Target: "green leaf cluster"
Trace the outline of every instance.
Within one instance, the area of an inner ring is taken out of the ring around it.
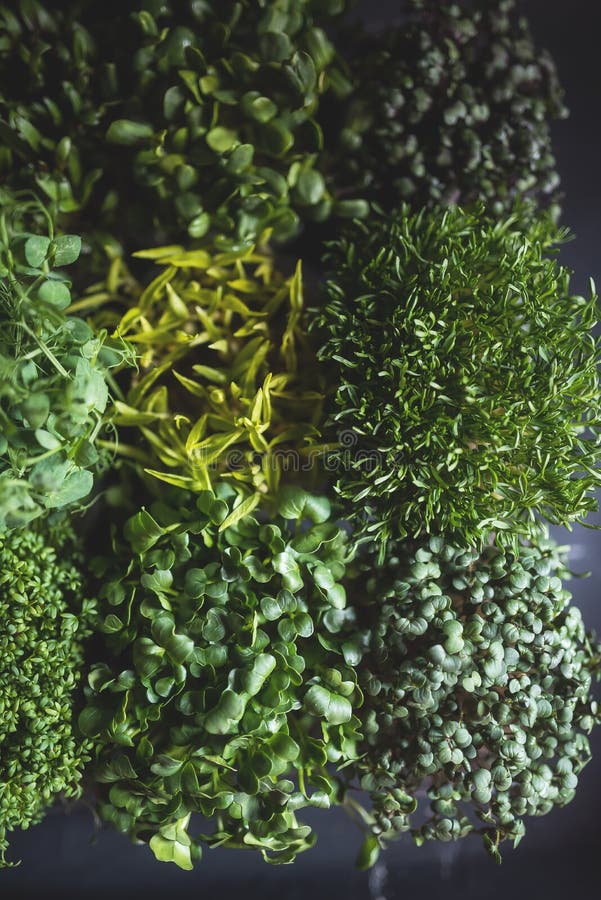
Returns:
[[[337,121],[337,132],[325,145],[336,148],[332,153],[338,180],[390,210],[407,201],[416,210],[438,203],[468,205],[481,200],[492,214],[508,213],[517,194],[557,206],[559,178],[551,146],[550,121],[567,115],[552,58],[533,41],[527,21],[514,0],[475,4],[468,0],[407,0],[400,24],[376,35],[362,29],[348,38],[346,55],[354,88],[346,102],[342,122]]]
[[[391,839],[409,830],[418,844],[431,839],[449,841],[477,831],[497,861],[499,843],[509,839],[516,845],[525,832],[524,816],[545,814],[573,799],[580,772],[591,756],[587,734],[601,719],[591,691],[591,675],[600,671],[601,647],[585,629],[579,612],[561,581],[567,576],[563,552],[542,527],[515,550],[503,550],[489,544],[480,552],[438,537],[389,544],[383,564],[376,562],[377,548],[364,549],[356,561],[348,589],[364,634],[359,643],[363,658],[357,669],[365,696],[362,724],[365,736],[354,773],[371,796],[372,810],[365,817],[372,831],[364,852],[374,854]]]
[[[367,869],[391,839],[408,831],[418,843],[479,833],[495,860],[503,840],[520,841],[525,819],[569,802],[590,752],[587,735],[601,717],[589,689],[601,669],[601,650],[570,603],[564,557],[539,520],[570,526],[593,509],[601,475],[599,357],[595,300],[570,294],[569,273],[556,262],[558,183],[548,121],[566,114],[553,64],[536,46],[514,0],[406,0],[399,25],[380,34],[340,30],[353,0],[78,0],[0,0],[0,408],[0,864],[5,863],[8,831],[38,821],[57,793],[77,797],[86,761],[99,816],[164,860],[190,870],[204,847],[255,848],[268,862],[289,863],[316,838],[298,810],[341,803],[367,826],[358,864]],[[274,256],[272,249],[304,233],[309,269],[319,258],[329,218],[353,219],[326,249],[327,285],[306,310],[301,269]],[[85,563],[66,519],[100,483],[111,520],[99,555]],[[94,626],[83,704],[72,722],[85,638]],[[323,488],[336,495],[337,525]],[[369,809],[354,798],[360,788],[370,793]],[[84,573],[102,609],[86,598]],[[137,250],[129,271],[123,254]]]
[[[109,340],[105,331],[95,332],[85,321],[67,313],[71,300],[70,283],[62,268],[77,261],[82,241],[75,235],[55,235],[53,221],[39,200],[1,194],[0,199],[0,435],[0,530],[19,527],[49,510],[70,506],[90,494],[99,457],[95,442],[102,427],[109,398],[110,370],[134,358],[124,342]]]
[[[331,381],[334,386],[326,432],[337,430],[342,436],[328,467],[336,472],[336,489],[348,517],[363,518],[363,529],[382,539],[441,532],[468,545],[480,546],[492,530],[503,541],[529,531],[537,515],[565,526],[596,508],[593,492],[600,482],[599,381],[599,343],[592,333],[597,315],[596,295],[587,298],[570,295],[569,272],[554,259],[555,244],[566,236],[545,216],[524,223],[519,206],[513,215],[496,220],[455,207],[409,214],[408,209],[355,226],[330,247],[326,260],[330,273],[326,302],[316,312],[315,323],[324,330],[319,356],[332,362]]]
[[[84,593],[80,551],[69,528],[64,524],[51,524],[47,521],[9,534],[0,535],[0,866],[10,864],[5,858],[9,832],[39,821],[57,796],[78,797],[81,791],[80,783],[84,764],[89,758],[89,742],[83,741],[76,731],[73,715],[74,692],[78,688],[83,660],[82,641],[90,632],[96,606]]]
[[[177,239],[185,233],[196,239],[210,232],[237,242],[253,243],[266,226],[272,227],[278,242],[295,236],[303,220],[321,221],[333,212],[352,216],[366,207],[348,200],[336,202],[320,161],[324,143],[319,111],[322,94],[342,94],[348,87],[324,28],[344,10],[347,1],[282,0],[274,5],[257,0],[168,3],[69,3],[53,10],[34,0],[21,0],[12,8],[0,6],[0,131],[5,140],[0,166],[18,186],[38,184],[65,215],[85,210],[86,231],[107,230],[129,244],[158,229]]]
[[[206,491],[182,504],[182,492],[174,492],[175,506],[165,500],[135,514],[115,538],[112,555],[94,562],[104,613],[100,629],[107,638],[102,660],[91,668],[80,727],[96,744],[93,778],[106,787],[98,807],[102,817],[138,840],[147,841],[157,857],[190,868],[202,845],[257,848],[269,862],[287,862],[315,841],[310,828],[297,822],[296,811],[306,806],[329,807],[338,787],[326,764],[354,757],[358,720],[353,712],[362,699],[354,670],[347,662],[339,635],[347,615],[342,581],[347,540],[344,532],[329,521],[329,502],[292,487],[281,494],[278,514],[265,521],[244,514],[239,493],[223,483],[215,493]],[[199,812],[206,821],[207,834],[190,836],[190,815]]]
[[[95,44],[89,32],[73,18],[74,4],[49,5],[35,0],[0,3],[0,173],[5,184],[15,189],[38,190],[44,194],[56,213],[66,221],[90,203],[96,183],[103,173],[98,153],[89,159],[80,144],[102,127],[102,108],[98,74],[94,72]],[[100,216],[102,207],[97,206],[96,214]]]
[[[116,401],[112,418],[119,431],[118,450],[133,458],[153,476],[169,484],[195,491],[208,490],[223,477],[236,482],[248,496],[249,512],[265,493],[273,496],[288,469],[298,480],[301,463],[317,452],[323,395],[320,390],[319,369],[307,340],[300,261],[289,278],[276,269],[271,253],[258,249],[219,252],[214,248],[186,251],[174,245],[136,253],[137,257],[156,262],[161,268],[145,288],[130,287],[121,297],[127,308],[118,321],[113,307],[101,308],[97,321],[115,328],[115,335],[138,349],[140,366],[132,376],[124,401]],[[90,293],[86,302],[108,295]]]

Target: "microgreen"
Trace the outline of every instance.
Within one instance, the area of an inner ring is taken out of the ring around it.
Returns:
[[[354,90],[348,94],[345,116],[326,145],[334,157],[338,180],[392,210],[405,200],[415,209],[438,203],[458,203],[463,206],[482,200],[495,215],[510,211],[515,195],[531,197],[543,204],[557,206],[559,178],[551,145],[550,122],[567,114],[552,58],[534,42],[527,22],[514,0],[475,4],[467,0],[409,0],[404,5],[401,23],[378,34],[362,29],[345,42]]]
[[[364,529],[381,538],[436,532],[456,533],[466,545],[480,544],[493,529],[501,541],[528,531],[537,515],[564,526],[581,519],[596,506],[594,491],[601,481],[599,358],[599,345],[591,332],[597,317],[597,300],[592,287],[590,299],[570,294],[570,274],[555,258],[557,243],[566,237],[546,216],[524,223],[519,206],[514,215],[494,221],[479,209],[468,213],[456,207],[409,215],[407,208],[390,218],[383,216],[364,226],[358,223],[329,249],[326,260],[330,273],[326,301],[315,314],[325,336],[319,356],[330,361],[334,395],[329,408],[327,439],[341,435],[330,469],[337,470],[337,491],[349,516],[363,516]]]
[[[99,459],[95,443],[103,424],[109,398],[109,371],[134,359],[125,342],[109,340],[105,331],[94,332],[86,322],[67,313],[71,300],[70,283],[62,268],[77,261],[82,243],[77,235],[55,235],[53,220],[41,202],[25,195],[12,197],[4,192],[0,197],[0,409],[0,529],[19,527],[46,511],[70,506],[86,497],[93,486],[93,471]]]
[[[328,520],[328,501],[310,497],[297,487],[286,490],[281,499],[281,514],[263,522],[251,516],[235,517],[241,495],[225,483],[214,493],[206,491],[184,503],[182,491],[174,493],[177,507],[163,501],[134,515],[114,538],[112,555],[93,563],[105,612],[100,628],[107,640],[102,660],[93,666],[88,677],[87,704],[80,717],[81,730],[96,742],[95,778],[101,784],[100,816],[137,839],[147,841],[157,857],[190,868],[202,845],[255,848],[269,861],[288,862],[315,840],[309,827],[298,823],[295,811],[306,806],[327,807],[336,797],[337,784],[325,765],[353,758],[361,693],[338,636],[345,618],[345,594],[340,582],[345,570],[346,534]],[[194,835],[189,816],[198,811],[208,820],[205,834]],[[291,518],[293,508],[301,511],[308,521]]]
[[[319,370],[307,340],[300,261],[289,278],[278,271],[270,253],[257,249],[221,252],[211,248],[187,251],[177,246],[139,252],[135,255],[161,266],[145,288],[132,286],[116,300],[127,304],[121,318],[116,320],[111,307],[101,309],[97,322],[115,329],[115,335],[133,345],[139,352],[139,368],[123,401],[116,401],[112,418],[118,430],[117,450],[135,459],[156,479],[193,491],[207,490],[223,477],[238,483],[248,496],[247,512],[266,494],[274,495],[284,475],[299,480],[312,455],[318,455],[323,394]],[[86,302],[108,295],[91,292]]]
[[[347,586],[351,603],[356,605],[359,626],[353,632],[365,701],[362,711],[365,740],[354,773],[371,796],[372,808],[363,814],[370,831],[361,862],[373,864],[380,846],[408,831],[419,845],[426,840],[452,841],[472,832],[481,834],[488,852],[499,862],[499,844],[508,839],[516,846],[525,832],[525,817],[544,814],[572,800],[581,770],[591,757],[587,734],[601,720],[590,682],[601,673],[601,646],[585,630],[580,613],[561,581],[568,576],[563,552],[542,528],[516,550],[504,551],[489,544],[481,553],[436,536],[415,542],[389,543],[384,563],[376,562],[379,547],[362,548]]]
[[[348,86],[325,28],[346,8],[345,0],[315,3],[310,0],[285,0],[274,5],[253,0],[169,3],[71,3],[51,10],[31,0],[20,0],[14,7],[0,6],[0,132],[3,138],[0,165],[16,187],[31,187],[34,179],[65,221],[76,212],[87,234],[108,231],[123,243],[139,246],[140,236],[166,230],[171,239],[219,234],[229,241],[252,243],[267,226],[279,242],[294,237],[303,221],[322,220],[332,213],[355,216],[366,206],[347,197],[337,202],[320,164],[323,142],[320,108],[321,95],[341,95]]]
[[[67,797],[79,797],[83,765],[89,758],[90,743],[76,736],[72,719],[73,694],[79,683],[83,660],[82,641],[90,633],[95,607],[84,595],[81,553],[69,528],[63,524],[46,522],[8,534],[0,534],[0,740],[0,865],[11,865],[5,858],[8,832],[39,821],[59,793]]]

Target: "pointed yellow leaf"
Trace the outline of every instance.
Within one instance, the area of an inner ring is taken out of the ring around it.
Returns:
[[[177,487],[191,489],[193,484],[193,482],[191,478],[187,476],[174,475],[151,469],[145,469],[144,471],[148,474],[164,482]]]
[[[247,498],[238,505],[232,511],[223,521],[218,528],[220,532],[231,526],[252,513],[259,503],[261,499],[261,494],[257,492]]]
[[[173,374],[176,378],[188,392],[194,396],[206,399],[207,395],[207,391],[206,388],[189,378],[181,374],[174,370]]]
[[[113,420],[118,424],[126,426],[140,426],[145,424],[149,424],[163,418],[163,414],[159,413],[141,411],[121,401],[115,401],[114,406],[117,414],[113,416]]]
[[[134,252],[132,256],[136,258],[154,260],[161,260],[169,257],[173,255],[179,255],[182,251],[182,247],[178,245],[167,245]]]
[[[217,384],[227,384],[228,378],[224,371],[219,369],[200,364],[192,365],[192,370],[197,374]]]

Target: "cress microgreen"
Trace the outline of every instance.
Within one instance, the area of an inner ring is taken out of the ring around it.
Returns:
[[[58,795],[77,797],[81,792],[82,769],[89,756],[90,745],[76,731],[73,720],[74,693],[79,686],[83,656],[82,643],[90,633],[95,611],[95,603],[85,597],[81,550],[68,526],[63,522],[51,523],[47,520],[0,537],[0,866],[12,864],[5,858],[9,832],[38,822]]]

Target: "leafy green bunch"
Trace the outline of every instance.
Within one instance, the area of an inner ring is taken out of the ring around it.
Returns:
[[[206,491],[182,504],[182,492],[175,494],[176,506],[162,502],[133,516],[113,542],[113,554],[93,564],[106,614],[100,627],[106,636],[105,660],[91,667],[86,705],[79,726],[96,743],[95,779],[106,787],[98,806],[102,817],[136,839],[148,842],[158,859],[172,861],[187,869],[200,854],[201,845],[258,848],[268,861],[288,862],[315,840],[309,827],[298,824],[295,811],[306,806],[328,807],[338,788],[325,764],[353,758],[358,720],[353,713],[362,698],[339,636],[345,617],[345,592],[340,582],[345,570],[346,536],[329,518],[328,500],[291,488],[281,494],[277,513],[266,522],[245,515],[238,493],[222,483],[215,494]],[[196,837],[188,833],[193,812],[204,815],[209,832]]]
[[[177,246],[139,252],[136,256],[156,261],[161,270],[145,289],[127,288],[121,298],[129,306],[116,326],[116,334],[139,350],[139,367],[124,402],[116,401],[113,420],[120,429],[118,449],[137,460],[152,476],[173,485],[197,492],[208,489],[223,477],[236,481],[248,496],[246,511],[251,511],[265,493],[275,493],[283,472],[293,471],[298,479],[302,461],[309,469],[309,455],[316,452],[323,396],[320,392],[319,371],[306,339],[300,261],[291,277],[279,273],[269,252],[255,249],[219,252],[209,249],[186,251]],[[114,311],[102,306],[97,323],[114,325]],[[85,302],[103,301],[108,294],[93,290]],[[127,429],[137,428],[128,444]]]
[[[331,379],[335,387],[327,426],[340,432],[340,445],[329,466],[337,471],[337,491],[349,516],[363,514],[363,527],[381,539],[433,533],[455,534],[465,545],[481,546],[488,532],[496,530],[500,541],[528,532],[537,513],[553,523],[568,524],[595,508],[593,490],[600,483],[599,380],[599,346],[591,332],[597,315],[596,296],[587,299],[569,294],[569,272],[553,258],[553,246],[565,237],[546,216],[525,224],[519,206],[514,215],[495,220],[457,207],[409,214],[407,210],[371,221],[369,228],[357,222],[329,251],[328,300],[315,316],[325,335],[319,356],[333,360]]]
[[[77,4],[50,5],[34,0],[0,3],[0,173],[4,182],[14,189],[41,190],[64,222],[81,211],[91,200],[95,186],[102,174],[101,154],[87,155],[94,145],[87,137],[102,133],[103,109],[101,94],[95,92],[101,82],[96,66],[100,68],[92,35],[72,17]],[[102,84],[107,78],[107,69],[102,72]]]
[[[313,0],[174,2],[74,3],[51,10],[33,0],[20,0],[15,9],[0,8],[0,128],[6,144],[0,162],[15,181],[29,185],[33,177],[64,214],[86,210],[84,232],[106,229],[129,244],[157,230],[174,238],[214,233],[252,244],[267,225],[273,228],[275,240],[285,240],[297,234],[302,220],[324,220],[333,209],[339,214],[356,215],[365,204],[335,200],[319,163],[324,142],[319,117],[319,101],[324,92],[342,94],[348,87],[324,27],[345,9],[346,0]]]
[[[55,235],[53,221],[44,206],[36,199],[1,194],[0,201],[0,530],[21,526],[50,509],[63,508],[83,499],[92,489],[93,473],[99,458],[95,445],[109,400],[110,369],[132,360],[132,354],[123,341],[110,341],[105,331],[95,333],[86,322],[67,313],[71,300],[70,283],[62,268],[77,261],[82,241],[75,235]]]
[[[542,528],[514,551],[488,545],[481,553],[438,537],[388,545],[385,563],[377,564],[373,547],[358,558],[349,597],[357,607],[360,626],[364,628],[363,658],[357,669],[365,696],[362,725],[366,738],[356,770],[363,788],[370,792],[374,808],[363,814],[371,832],[363,851],[363,861],[373,862],[380,845],[409,830],[418,844],[429,839],[451,841],[472,832],[481,833],[488,851],[499,861],[498,845],[507,838],[517,844],[524,834],[524,816],[544,814],[572,800],[581,770],[591,756],[587,734],[601,719],[591,692],[591,678],[601,672],[601,646],[586,632],[580,614],[561,582],[567,574],[563,552]]]
[[[56,796],[77,797],[79,793],[83,765],[89,758],[89,744],[76,735],[73,719],[74,690],[78,687],[83,660],[82,641],[90,632],[95,610],[94,603],[85,597],[81,572],[81,557],[72,532],[64,523],[51,525],[47,522],[0,536],[0,865],[6,865],[7,833],[39,821]]]
[[[201,237],[210,230],[249,244],[267,227],[272,228],[274,240],[283,241],[296,235],[303,220],[323,220],[333,211],[351,216],[364,210],[364,204],[345,200],[336,203],[320,166],[323,138],[319,115],[320,95],[331,90],[342,92],[348,88],[323,27],[347,5],[345,0],[283,0],[274,4],[255,0],[216,0],[201,4],[158,4],[153,18],[147,4],[131,18],[138,30],[139,51],[116,60],[116,78],[132,87],[119,96],[126,98],[112,109],[107,141],[128,150],[136,181],[154,193],[161,227],[169,222],[186,229],[191,237]]]
[[[415,210],[438,203],[468,205],[480,200],[496,215],[510,210],[516,195],[531,197],[543,203],[556,203],[559,180],[551,145],[550,121],[567,115],[552,58],[534,43],[527,23],[514,0],[478,4],[467,0],[408,0],[401,23],[378,35],[361,30],[349,44],[347,54],[355,87],[347,103],[335,158],[338,179],[390,210],[407,200]],[[333,146],[337,135],[325,144]]]

